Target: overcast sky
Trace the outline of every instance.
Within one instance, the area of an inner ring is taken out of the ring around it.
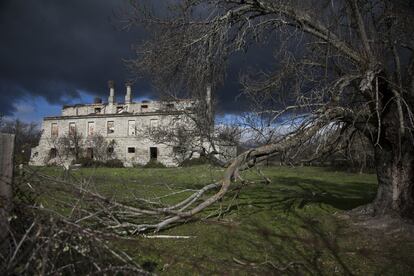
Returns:
[[[0,31],[1,35],[0,50],[0,114],[30,120],[38,120],[45,115],[58,115],[62,104],[92,101],[95,96],[108,97],[107,80],[114,79],[117,85],[117,96],[121,98],[124,93],[124,83],[130,76],[121,59],[134,57],[131,45],[141,42],[146,36],[141,30],[120,31],[113,13],[126,6],[126,1],[120,0],[0,0]],[[241,57],[233,66],[225,86],[221,89],[219,99],[222,114],[237,112],[241,105],[234,100],[240,89],[237,83],[238,69],[245,61]],[[147,80],[143,79],[134,85],[134,97],[139,98],[157,98],[151,89],[151,85]],[[260,56],[250,56],[251,59],[260,61]]]

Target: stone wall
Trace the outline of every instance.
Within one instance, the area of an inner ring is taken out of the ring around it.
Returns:
[[[135,164],[144,165],[150,161],[150,147],[157,148],[157,160],[167,166],[177,166],[178,164],[174,157],[172,147],[162,144],[157,144],[144,135],[149,126],[155,122],[160,127],[170,127],[178,122],[182,124],[189,121],[183,118],[184,115],[169,115],[151,114],[149,113],[144,115],[120,114],[109,116],[97,115],[66,117],[51,117],[44,120],[42,126],[43,133],[38,147],[34,148],[32,152],[31,165],[45,165],[49,162],[51,149],[58,148],[59,138],[68,134],[70,124],[75,124],[77,133],[85,139],[85,143],[91,136],[89,132],[89,124],[94,123],[94,134],[103,136],[108,143],[113,140],[115,141],[114,153],[115,157],[123,161],[126,166],[131,166]],[[58,153],[58,155],[53,162],[60,163],[69,162],[70,160]],[[108,122],[113,122],[114,128],[113,133],[108,133]],[[57,136],[52,136],[52,126],[57,126],[58,131]],[[128,148],[135,148],[134,152],[128,150]],[[132,131],[131,125],[136,125]]]
[[[111,158],[118,158],[127,166],[144,165],[150,161],[152,155],[156,154],[157,161],[169,167],[176,166],[183,160],[178,160],[174,153],[174,146],[170,145],[155,143],[153,137],[149,137],[148,130],[153,127],[171,129],[179,125],[184,125],[187,130],[193,128],[193,123],[185,113],[194,109],[194,101],[187,100],[165,102],[159,101],[143,101],[139,103],[105,104],[99,103],[83,105],[65,106],[62,110],[62,116],[46,117],[43,122],[42,127],[43,132],[38,146],[32,149],[31,165],[40,166],[52,163],[68,165],[75,157],[61,152],[59,138],[68,137],[70,132],[70,126],[75,129],[77,134],[83,137],[83,144],[87,147],[94,148],[91,144],[92,137],[96,135],[102,136],[108,144],[112,141],[116,141]],[[235,156],[235,147],[219,145],[220,150],[225,154],[218,154],[219,159],[228,159]],[[211,146],[194,137],[194,142],[208,151],[212,151]],[[111,126],[110,132],[107,127]],[[193,157],[197,157],[196,153]]]

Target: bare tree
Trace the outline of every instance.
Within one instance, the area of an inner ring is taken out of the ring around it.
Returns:
[[[57,149],[61,154],[67,158],[69,157],[73,157],[77,162],[81,156],[82,157],[84,153],[84,139],[82,133],[75,131],[76,132],[68,133],[60,137],[59,138],[56,145]]]
[[[117,145],[116,144],[115,140],[111,140],[109,141],[106,139],[100,134],[95,134],[91,136],[85,141],[86,146],[87,146],[93,150],[93,158],[99,161],[105,161],[109,159],[113,159],[115,155],[113,148]]]
[[[375,0],[313,1],[276,0],[215,0],[211,1],[183,1],[167,2],[168,9],[155,13],[150,4],[132,0],[132,8],[127,23],[141,25],[151,28],[151,38],[137,48],[138,58],[130,63],[133,70],[153,76],[154,83],[168,91],[176,90],[196,95],[203,92],[206,83],[217,87],[224,78],[226,65],[232,52],[247,51],[253,43],[267,43],[273,47],[277,63],[274,69],[246,75],[242,78],[245,96],[261,100],[260,112],[274,121],[283,115],[289,118],[301,117],[292,131],[267,145],[251,150],[236,158],[228,168],[217,194],[185,213],[177,215],[178,219],[195,214],[222,197],[240,170],[253,166],[263,160],[286,151],[292,152],[301,144],[309,141],[326,127],[335,125],[348,140],[354,131],[367,138],[373,147],[379,186],[376,199],[362,210],[376,216],[391,215],[403,218],[414,218],[414,139],[413,135],[414,119],[413,111],[414,91],[414,46],[412,21],[413,7],[408,1]]]
[[[40,139],[41,131],[37,123],[27,123],[23,122],[18,119],[14,120],[7,120],[0,117],[0,132],[5,133],[10,133],[16,135],[15,147],[15,163],[28,163],[30,159],[31,152],[31,148],[37,145]]]

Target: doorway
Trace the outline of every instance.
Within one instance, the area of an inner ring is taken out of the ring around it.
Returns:
[[[150,159],[153,160],[157,160],[158,154],[158,148],[156,147],[150,147]]]
[[[86,154],[86,158],[89,159],[93,159],[94,157],[93,148],[87,148]]]

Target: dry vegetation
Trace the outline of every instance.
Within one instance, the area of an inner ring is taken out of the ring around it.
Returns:
[[[86,193],[79,192],[79,187],[87,187],[103,197],[112,201],[139,207],[138,199],[143,198],[163,204],[170,204],[181,200],[207,183],[217,181],[223,173],[223,169],[204,165],[177,169],[126,169],[88,168],[72,172],[69,181],[67,173],[58,168],[45,168],[34,171],[30,178],[31,189],[25,183],[25,189],[39,193],[36,206],[43,206],[38,211],[48,216],[53,215],[63,235],[72,234],[61,239],[64,244],[80,236],[88,238],[87,234],[72,231],[70,225],[75,224],[94,235],[87,240],[93,243],[96,251],[102,241],[111,241],[107,245],[115,252],[126,252],[141,268],[161,274],[176,275],[199,273],[238,274],[264,274],[309,275],[314,274],[329,275],[333,273],[346,274],[408,274],[414,271],[411,263],[413,246],[412,236],[407,236],[396,228],[367,229],[344,217],[345,211],[370,201],[375,195],[376,183],[374,175],[345,173],[324,168],[300,167],[296,168],[280,167],[263,167],[261,172],[272,181],[268,184],[257,171],[242,173],[245,183],[238,182],[218,205],[207,208],[197,216],[198,222],[191,221],[155,234],[150,231],[143,235],[135,235],[131,232],[118,231],[115,237],[106,217],[114,216],[122,223],[138,224],[141,219],[148,220],[148,218],[118,216],[117,209],[109,209],[104,200],[99,203]],[[105,263],[115,266],[119,260],[112,258],[109,250]],[[68,258],[67,253],[58,249],[62,257]],[[97,213],[99,211],[99,219],[87,217]],[[97,271],[94,267],[86,266],[85,269]],[[75,254],[76,250],[72,247],[70,253]],[[20,229],[28,229],[30,223]],[[93,250],[87,256],[93,258]],[[208,198],[211,192],[203,196]]]

